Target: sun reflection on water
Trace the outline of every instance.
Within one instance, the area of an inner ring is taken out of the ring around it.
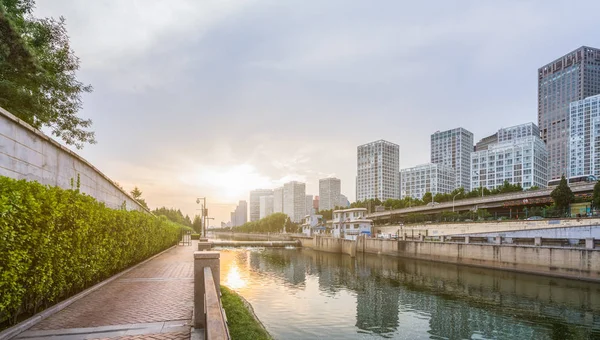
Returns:
[[[229,266],[229,270],[226,277],[225,285],[233,289],[239,289],[245,287],[247,283],[246,282],[242,277],[239,270],[238,266],[237,261],[233,261]]]

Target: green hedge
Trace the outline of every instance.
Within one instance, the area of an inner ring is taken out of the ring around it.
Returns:
[[[191,235],[191,240],[199,240],[200,236],[200,234],[194,233],[192,234]]]
[[[20,315],[30,315],[113,275],[177,243],[180,236],[182,226],[169,221],[165,217],[158,218],[146,213],[134,211],[113,210],[89,196],[80,193],[76,190],[67,190],[42,185],[36,182],[19,181],[0,176],[0,324],[14,324]]]

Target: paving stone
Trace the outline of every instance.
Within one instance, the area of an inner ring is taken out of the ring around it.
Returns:
[[[30,332],[49,330],[66,330],[80,328],[173,321],[183,321],[183,325],[190,325],[193,311],[193,251],[196,246],[178,246],[169,251],[138,267],[112,282],[86,296],[31,328]],[[190,339],[190,331],[183,331],[135,335],[129,335],[111,339]],[[27,336],[24,332],[21,336]]]

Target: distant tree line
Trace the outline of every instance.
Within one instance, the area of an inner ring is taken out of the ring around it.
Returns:
[[[282,232],[285,225],[285,230],[290,233],[294,233],[299,231],[299,225],[295,223],[291,222],[287,215],[283,213],[275,213],[268,216],[258,220],[244,223],[243,225],[225,229],[237,232],[259,233],[272,232]]]
[[[194,226],[193,225],[192,221],[188,215],[184,216],[180,209],[162,207],[156,209],[151,212],[157,216],[165,216],[168,220],[190,227]]]

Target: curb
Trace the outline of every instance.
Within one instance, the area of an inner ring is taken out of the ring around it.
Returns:
[[[0,340],[8,340],[27,330],[43,320],[62,310],[74,302],[86,296],[134,269],[144,264],[170,250],[178,246],[174,245],[127,269],[114,275],[111,277],[77,294],[63,301],[59,302],[51,307],[21,322],[16,325],[6,329],[0,333]]]

